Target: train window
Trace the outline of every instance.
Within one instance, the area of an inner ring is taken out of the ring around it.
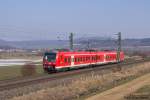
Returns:
[[[45,53],[44,56],[45,59],[50,62],[55,62],[56,58],[56,53]]]
[[[96,59],[94,60],[97,60],[97,56],[93,57]]]
[[[67,62],[67,58],[64,58],[64,62],[66,63]]]
[[[108,60],[111,58],[108,54],[106,57],[107,61]]]
[[[71,58],[68,58],[68,63],[72,62],[71,61]]]
[[[78,58],[78,62],[80,62],[80,58]]]
[[[77,59],[75,57],[74,62],[77,62]]]
[[[106,59],[109,59],[109,56],[106,56]]]

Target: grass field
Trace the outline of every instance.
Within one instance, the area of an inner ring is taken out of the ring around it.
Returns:
[[[134,93],[133,93],[128,96],[127,96],[125,100],[138,100],[136,99],[141,100],[150,100],[150,84],[148,85],[146,85],[141,88]]]
[[[150,84],[145,86],[144,86],[137,91],[136,93],[149,93],[150,95]]]
[[[22,77],[22,70],[23,66],[21,65],[17,65],[15,66],[10,66],[4,67],[0,67],[0,80],[10,79],[20,77]],[[43,72],[42,65],[35,65],[35,75],[39,74],[43,74]],[[28,71],[31,69],[26,69]]]

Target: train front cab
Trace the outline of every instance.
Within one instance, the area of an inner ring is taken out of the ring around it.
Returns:
[[[55,69],[56,63],[56,59],[57,53],[53,52],[48,52],[44,54],[43,61],[43,68],[45,72],[54,72],[57,70]]]

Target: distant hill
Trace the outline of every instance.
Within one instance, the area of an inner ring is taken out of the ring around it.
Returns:
[[[36,40],[32,41],[13,41],[8,44],[12,44],[10,45],[14,46],[18,48],[25,48],[29,49],[36,48],[59,48],[68,46],[67,42],[68,44],[68,41],[66,40],[61,41],[55,40]]]
[[[69,41],[67,40],[60,40],[62,41],[56,40],[42,40],[26,41],[10,41],[0,40],[0,48],[23,48],[27,49],[40,48],[68,48],[69,46]],[[96,48],[100,48],[105,47],[114,48],[116,45],[117,40],[110,38],[91,37],[87,37],[89,38],[83,38],[75,39],[74,42],[74,47],[79,48],[87,48],[88,40],[90,44],[90,47]],[[142,39],[126,39],[122,40],[122,46],[126,47],[139,46],[150,46],[150,38],[146,38]]]
[[[8,45],[8,42],[1,39],[0,40],[0,45]]]
[[[118,40],[109,38],[105,39],[91,38],[89,39],[82,39],[78,40],[78,44],[82,45],[82,47],[87,48],[88,42],[89,40],[90,47],[93,48],[101,48],[101,49],[105,48],[108,49],[106,48],[111,49],[115,49],[117,45],[117,41]],[[126,39],[122,40],[122,47],[126,47],[124,48],[130,47],[145,46],[150,46],[150,38],[146,38],[142,39]]]
[[[0,49],[11,49],[16,47],[13,47],[13,46],[9,44],[10,43],[1,39],[0,40]]]

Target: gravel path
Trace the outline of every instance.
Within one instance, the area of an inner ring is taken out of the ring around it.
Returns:
[[[124,99],[124,97],[134,92],[142,87],[142,86],[150,84],[150,73],[148,74],[147,74],[136,79],[132,81],[116,87],[112,89],[108,90],[94,96],[88,98],[85,100],[120,100]]]

